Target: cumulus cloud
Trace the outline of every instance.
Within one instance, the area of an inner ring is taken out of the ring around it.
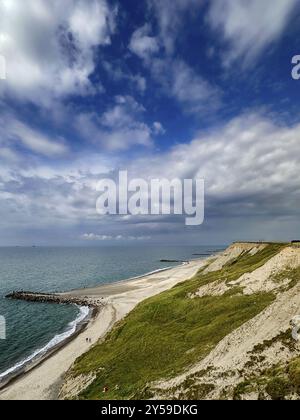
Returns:
[[[279,38],[285,29],[291,17],[293,11],[300,3],[296,0],[253,0],[249,1],[241,0],[213,0],[209,2],[210,6],[208,17],[208,21],[212,28],[220,33],[228,47],[224,57],[224,64],[227,66],[237,59],[243,60],[245,64],[249,64],[268,47]]]
[[[152,145],[152,131],[150,126],[146,124],[143,120],[144,107],[138,103],[135,99],[130,96],[116,96],[114,104],[110,107],[100,116],[96,114],[80,114],[75,120],[75,128],[86,138],[88,138],[96,144],[101,145],[104,149],[112,151],[122,150],[126,150],[135,145],[140,146],[148,147]]]
[[[205,111],[210,112],[217,109],[221,102],[222,93],[219,89],[211,84],[183,61],[179,59],[154,59],[152,62],[151,69],[153,77],[161,84],[166,94],[176,99],[183,107],[185,111],[195,113],[197,114]]]
[[[119,235],[115,236],[111,235],[103,235],[92,233],[88,233],[90,234],[84,234],[79,237],[82,239],[88,241],[143,241],[151,239],[151,237],[149,236],[129,236]]]
[[[135,74],[131,73],[127,68],[125,69],[122,68],[122,64],[118,59],[117,62],[111,61],[112,62],[104,61],[102,64],[108,75],[111,79],[118,82],[123,81],[129,82],[131,85],[137,89],[139,93],[143,94],[146,90],[147,86],[147,82],[146,78],[139,73]]]
[[[63,155],[68,151],[68,149],[63,138],[57,139],[46,135],[39,130],[31,127],[27,124],[21,121],[15,116],[13,114],[5,113],[0,116],[0,146],[6,150],[6,155],[7,159],[14,158],[14,153],[12,149],[17,146],[22,145],[33,152],[44,156],[55,157]],[[2,157],[3,155],[3,149],[2,151]]]
[[[31,101],[38,104],[47,105],[55,98],[60,98],[72,94],[83,95],[94,92],[102,87],[92,85],[89,78],[95,69],[94,52],[95,47],[106,45],[110,43],[110,37],[114,30],[115,9],[109,6],[106,0],[92,0],[88,1],[78,0],[53,1],[31,0],[24,2],[16,0],[3,0],[0,4],[0,50],[7,62],[7,78],[6,83],[1,84],[2,94],[11,94],[20,99]]]
[[[154,134],[159,135],[165,134],[166,132],[166,131],[163,126],[160,122],[154,122],[153,126],[153,130]]]
[[[163,2],[152,0],[149,3],[151,8],[154,12],[159,24],[159,35],[153,37],[151,26],[147,24],[135,31],[132,36],[129,46],[130,50],[143,60],[145,67],[150,71],[152,76],[162,87],[166,95],[174,98],[184,107],[185,111],[198,114],[205,109],[210,112],[217,109],[221,102],[221,91],[208,81],[181,59],[174,57],[174,44],[180,33],[180,29],[184,21],[185,14],[197,11],[202,4],[202,0],[175,0],[171,1],[167,0]],[[163,45],[166,54],[156,54],[161,51]]]
[[[129,96],[117,96],[115,99],[115,105],[104,113],[101,119],[102,124],[107,127],[111,128],[116,127],[121,127],[128,126],[132,121],[132,115],[140,113],[145,111],[144,107],[135,101],[135,99]]]
[[[200,16],[200,9],[204,2],[203,0],[166,0],[162,1],[158,0],[148,0],[149,8],[154,11],[159,26],[161,43],[164,45],[165,49],[168,54],[172,54],[181,29],[184,25],[185,16],[193,14]]]
[[[144,93],[146,91],[147,87],[147,82],[146,78],[142,76],[139,74],[132,76],[131,79],[134,83],[135,82],[138,89],[141,93]]]
[[[129,49],[138,56],[143,59],[147,59],[159,51],[160,48],[158,39],[150,35],[151,33],[151,26],[148,24],[146,24],[142,27],[137,29],[133,34],[129,45]]]
[[[206,183],[206,225],[210,226],[210,235],[217,235],[215,229],[223,229],[233,219],[237,230],[237,225],[246,237],[256,235],[260,236],[260,227],[255,230],[255,225],[260,226],[263,219],[272,224],[273,235],[280,231],[278,221],[289,219],[289,226],[298,227],[300,200],[299,188],[300,182],[299,163],[300,124],[289,127],[277,123],[270,117],[254,112],[239,116],[223,126],[207,134],[198,136],[188,143],[175,146],[172,150],[160,155],[153,153],[144,158],[116,163],[114,169],[100,165],[98,172],[96,160],[92,166],[86,157],[85,164],[78,171],[79,165],[74,162],[75,171],[68,165],[48,170],[38,167],[21,171],[9,176],[4,167],[0,165],[0,224],[14,228],[18,226],[54,225],[67,226],[88,225],[84,232],[105,232],[100,234],[113,237],[120,235],[137,237],[150,235],[152,239],[158,235],[170,234],[184,228],[184,222],[181,217],[171,216],[144,216],[112,216],[98,217],[95,206],[98,195],[96,188],[97,182],[103,178],[115,178],[118,167],[127,168],[131,178],[142,178],[148,180],[160,178],[175,179],[204,178]],[[94,240],[93,236],[84,238]]]
[[[256,219],[261,215],[268,215],[269,218],[289,215],[298,218],[300,199],[299,191],[300,177],[298,169],[300,162],[298,147],[300,139],[300,124],[291,127],[281,126],[269,118],[253,112],[235,118],[227,124],[206,135],[200,136],[189,143],[176,146],[171,152],[161,157],[161,161],[156,157],[135,164],[134,169],[137,174],[141,171],[147,177],[186,178],[204,178],[206,185],[206,195],[207,219],[218,217],[248,217]]]

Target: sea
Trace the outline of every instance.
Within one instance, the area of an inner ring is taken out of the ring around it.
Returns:
[[[30,303],[6,299],[5,296],[13,291],[54,292],[62,292],[116,282],[172,267],[180,263],[161,262],[162,259],[183,261],[198,258],[204,258],[225,248],[224,246],[213,246],[123,246],[72,248],[39,247],[25,248],[20,247],[12,248],[0,248],[0,328],[4,334],[4,325],[6,330],[6,338],[2,339],[0,330],[0,381],[16,371],[36,357],[42,355],[74,333],[78,324],[87,316],[88,309],[75,306],[37,303]]]

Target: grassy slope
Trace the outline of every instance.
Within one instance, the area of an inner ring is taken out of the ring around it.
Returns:
[[[145,398],[150,396],[147,391],[147,384],[153,381],[165,378],[173,377],[194,363],[205,357],[225,336],[248,320],[255,316],[270,304],[274,299],[273,294],[262,293],[250,296],[241,295],[238,289],[219,297],[205,297],[192,299],[187,296],[195,292],[201,286],[213,281],[231,281],[239,278],[242,274],[253,271],[261,266],[270,258],[282,249],[282,245],[269,245],[266,249],[253,256],[246,253],[238,259],[228,264],[221,270],[214,273],[204,274],[202,270],[192,279],[182,283],[170,290],[147,300],[138,305],[132,312],[109,333],[104,342],[97,345],[76,361],[71,374],[75,376],[97,372],[96,380],[78,397],[82,399],[110,399]],[[108,394],[102,394],[102,390],[105,385],[109,388]]]
[[[291,399],[291,395],[298,400],[300,396],[300,357],[296,357],[287,362],[277,364],[268,369],[258,371],[255,375],[249,376],[247,380],[241,382],[234,391],[234,399],[241,399],[243,396],[252,392],[258,392],[261,399],[265,399],[270,396],[273,400],[278,400]],[[268,349],[275,343],[280,343],[282,348],[286,348],[296,353],[297,342],[292,338],[291,329],[284,333],[280,333],[278,336],[271,340],[267,340],[254,348],[253,355],[255,365],[255,356],[260,357],[264,350]],[[300,268],[285,270],[275,275],[272,280],[279,283],[287,279],[291,282],[281,288],[283,292],[294,287],[299,282],[300,276]]]

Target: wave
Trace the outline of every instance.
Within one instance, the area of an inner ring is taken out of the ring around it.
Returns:
[[[189,264],[188,260],[183,262],[178,262],[176,265],[170,266],[163,268],[158,269],[136,276],[124,279],[117,282],[110,283],[98,285],[99,286],[104,286],[109,285],[126,282],[139,279],[146,277],[147,277],[150,275],[156,274],[170,270],[179,266],[184,266]],[[190,261],[193,261],[193,259],[190,259]]]
[[[57,335],[51,340],[42,348],[37,350],[33,353],[27,358],[19,362],[4,372],[0,374],[0,381],[7,376],[12,374],[21,369],[29,363],[33,361],[38,357],[45,356],[48,352],[59,344],[63,342],[70,337],[76,332],[77,326],[87,318],[91,310],[87,307],[78,307],[80,312],[77,318],[73,321],[69,323],[66,331],[62,333]]]
[[[130,278],[122,281],[122,282],[127,281],[125,282],[138,279],[151,275],[166,271],[167,271],[177,266],[171,266],[169,267],[163,268],[148,272],[144,274],[133,277]],[[185,264],[184,262],[183,265]],[[113,284],[112,282],[111,284]]]

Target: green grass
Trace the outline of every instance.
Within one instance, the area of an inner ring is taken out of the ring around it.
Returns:
[[[300,276],[300,267],[296,267],[298,268],[291,269],[287,269],[273,276],[272,280],[279,285],[288,279],[289,283],[281,288],[281,292],[282,291],[288,290],[292,288],[299,282]]]
[[[246,272],[250,272],[261,266],[281,249],[283,245],[269,245],[266,249],[253,256],[246,253],[233,263],[227,265],[219,272],[204,274],[203,270],[192,279],[184,282],[170,290],[147,300],[138,305],[124,320],[116,326],[103,343],[97,345],[76,361],[71,373],[74,376],[94,372],[97,376],[94,382],[78,396],[82,399],[120,399],[147,398],[151,396],[148,390],[148,385],[153,381],[173,377],[203,358],[228,334],[259,313],[275,300],[273,294],[261,293],[249,296],[241,295],[237,289],[226,293],[222,296],[197,298],[191,299],[189,295],[196,292],[200,286],[213,281],[231,281],[236,279]],[[102,390],[105,386],[109,388],[109,393],[103,394]]]
[[[285,365],[280,365],[264,373],[267,381],[265,392],[274,400],[282,400],[286,399],[292,395],[296,396],[299,400],[300,392],[300,358],[298,357],[289,362]]]
[[[286,363],[278,364],[266,370],[259,375],[251,377],[237,385],[233,392],[233,397],[236,399],[242,399],[247,394],[253,391],[259,394],[259,398],[264,400],[268,397],[274,400],[283,400],[290,399],[292,396],[298,400],[300,396],[300,358],[297,357]]]
[[[247,374],[247,379],[236,386],[233,392],[233,397],[237,399],[241,399],[252,391],[258,393],[260,399],[265,399],[269,397],[273,400],[283,400],[288,399],[293,396],[299,399],[300,395],[300,357],[296,357],[289,361],[276,364],[263,370],[259,369],[254,369],[252,375]],[[252,355],[260,355],[277,343],[281,343],[282,347],[286,347],[290,352],[296,354],[297,350],[297,343],[292,337],[292,331],[290,329],[279,334],[271,340],[267,340],[254,348],[251,357],[256,357]],[[253,363],[252,368],[257,367],[259,363]]]

